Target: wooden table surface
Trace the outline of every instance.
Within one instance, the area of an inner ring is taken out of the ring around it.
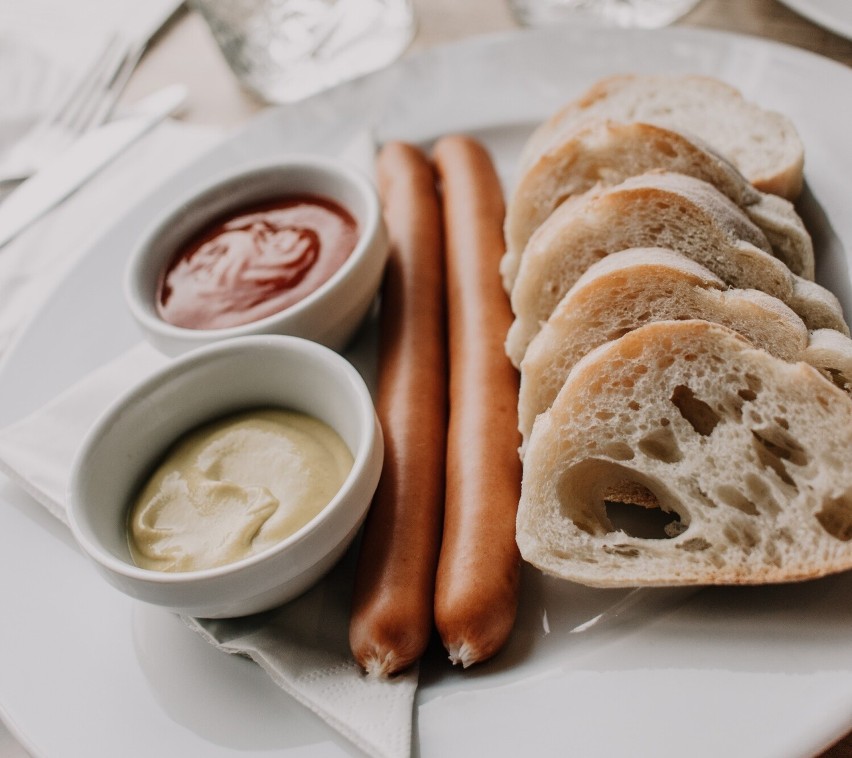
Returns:
[[[262,104],[241,90],[228,69],[201,19],[192,12],[181,12],[157,37],[132,79],[126,95],[128,101],[156,89],[165,82],[179,80],[190,86],[190,98],[184,119],[192,122],[229,126],[238,125],[262,108]],[[801,47],[852,66],[852,42],[817,26],[798,15],[776,0],[702,0],[696,8],[679,21],[678,25],[711,28],[753,35]],[[418,20],[417,33],[409,53],[476,34],[507,30],[517,27],[504,0],[413,0]]]
[[[126,99],[131,101],[169,82],[180,81],[188,85],[190,93],[187,109],[181,118],[194,123],[236,127],[261,109],[263,105],[241,90],[228,69],[204,24],[194,12],[181,11],[157,36],[134,75],[126,93]],[[852,42],[814,25],[775,0],[703,0],[695,9],[679,21],[678,25],[711,28],[753,35],[798,46],[852,66]],[[516,25],[504,0],[414,0],[418,23],[418,30],[409,52],[476,34],[513,29]],[[852,734],[823,754],[824,758],[852,758]]]

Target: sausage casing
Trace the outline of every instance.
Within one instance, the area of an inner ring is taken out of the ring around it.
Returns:
[[[442,522],[447,411],[447,370],[443,248],[440,205],[433,168],[426,154],[413,146],[395,141],[384,146],[377,157],[377,179],[392,247],[381,291],[377,411],[385,437],[385,460],[381,479],[365,524],[356,573],[350,629],[350,645],[356,661],[370,674],[390,675],[404,669],[422,656],[432,634],[434,585]]]
[[[442,190],[446,254],[449,361],[450,376],[444,529],[436,582],[435,623],[452,660],[465,666],[490,658],[505,644],[515,621],[519,588],[520,558],[515,539],[515,521],[520,492],[521,471],[517,417],[518,375],[505,353],[504,341],[513,316],[500,279],[499,263],[505,249],[503,236],[504,200],[499,178],[486,149],[472,138],[453,135],[438,140],[433,155]]]

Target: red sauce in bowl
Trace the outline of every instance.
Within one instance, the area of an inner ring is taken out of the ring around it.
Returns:
[[[157,310],[164,320],[177,326],[193,329],[218,329],[250,323],[279,312],[303,299],[322,285],[340,268],[356,246],[358,235],[357,224],[349,212],[329,199],[311,196],[295,196],[248,207],[212,223],[186,244],[170,262],[161,276],[157,294]]]

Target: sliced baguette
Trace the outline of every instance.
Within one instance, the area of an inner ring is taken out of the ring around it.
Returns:
[[[616,185],[633,176],[656,170],[684,174],[710,183],[742,209],[754,224],[764,232],[774,255],[785,263],[793,272],[807,279],[814,279],[813,242],[791,203],[777,196],[759,192],[729,163],[700,142],[670,129],[643,123],[597,122],[571,135],[540,156],[522,175],[514,190],[507,208],[505,231],[507,250],[501,262],[501,271],[506,289],[510,292],[525,248],[532,234],[562,202],[569,198],[599,187]]]
[[[852,568],[852,400],[809,365],[778,360],[727,328],[704,321],[654,322],[596,349],[575,365],[552,407],[537,419],[527,448],[516,536],[523,558],[545,572],[579,583],[600,587],[701,584],[747,584],[801,580]],[[619,529],[612,522],[618,513],[607,503],[614,499],[633,504],[643,519]],[[658,533],[649,518],[669,513],[679,518]]]
[[[550,407],[574,365],[586,354],[598,346],[653,321],[701,319],[727,326],[782,360],[808,362],[847,393],[852,391],[852,340],[837,331],[824,329],[810,334],[801,319],[778,299],[754,289],[726,289],[724,282],[707,269],[684,256],[665,249],[640,249],[613,253],[590,267],[559,303],[547,322],[530,344],[522,361],[518,416],[524,451],[535,417]]]
[[[556,209],[534,233],[523,254],[510,296],[515,319],[507,336],[506,353],[518,367],[529,343],[561,299],[590,265],[607,255],[626,248],[665,247],[682,253],[702,264],[731,287],[762,290],[786,303],[802,318],[809,329],[829,328],[848,333],[840,303],[830,291],[793,274],[783,263],[766,252],[770,246],[764,234],[728,198],[706,182],[684,175],[655,171],[627,179],[621,184],[576,196]]]
[[[734,164],[743,175],[758,189],[793,200],[799,195],[803,182],[804,147],[793,123],[785,116],[745,100],[737,89],[717,79],[695,75],[617,75],[598,81],[586,92],[557,111],[537,128],[528,141],[522,154],[521,165],[529,165],[552,145],[582,126],[600,118],[618,121],[640,121],[662,125],[697,136]]]

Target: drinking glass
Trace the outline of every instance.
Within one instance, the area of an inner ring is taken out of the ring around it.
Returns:
[[[326,88],[389,64],[407,48],[414,34],[415,24],[411,0],[190,0],[190,4],[205,19],[226,61],[243,85],[267,102],[280,103],[298,100]]]
[[[659,28],[672,23],[695,7],[701,0],[510,0],[510,6],[515,19],[521,24],[527,26],[542,26],[547,24],[572,21],[595,22],[610,26],[652,28]]]

